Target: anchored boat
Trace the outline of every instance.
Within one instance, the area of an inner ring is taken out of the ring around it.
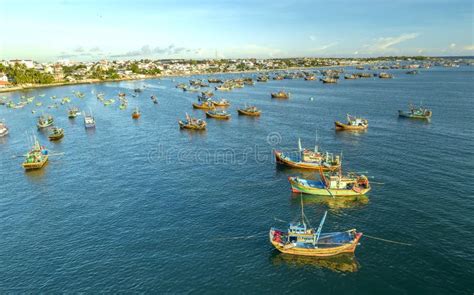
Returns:
[[[306,217],[304,213],[302,202],[301,207],[302,218],[300,222],[296,223],[290,223],[287,229],[283,230],[272,227],[269,232],[269,239],[271,244],[279,251],[286,254],[321,257],[326,257],[338,255],[344,253],[354,253],[359,241],[363,234],[358,232],[354,229],[341,232],[322,233],[322,228],[327,215],[326,211],[317,229],[308,227],[305,221]]]
[[[347,123],[342,123],[338,121],[335,122],[336,130],[366,130],[368,127],[368,120],[361,118],[355,117],[348,114],[347,115]]]
[[[410,110],[406,112],[401,110],[397,111],[399,112],[399,117],[415,119],[419,119],[428,120],[430,119],[432,115],[432,111],[428,109],[422,107],[418,107],[411,105],[410,106]]]
[[[78,108],[77,107],[73,107],[68,110],[68,118],[72,119],[78,116],[79,114],[80,116],[80,112]]]
[[[215,107],[211,100],[208,101],[199,103],[193,103],[193,108],[198,109],[212,110],[216,108]]]
[[[230,106],[230,102],[228,100],[224,99],[220,99],[219,101],[212,101],[212,104],[216,107],[228,107]]]
[[[46,147],[40,145],[37,139],[35,137],[35,141],[33,146],[29,152],[28,152],[24,161],[22,164],[23,168],[26,170],[40,169],[45,165],[48,160],[48,150],[44,148]]]
[[[290,94],[283,91],[280,91],[276,93],[271,93],[271,98],[286,99],[288,99],[290,96]]]
[[[51,131],[48,137],[50,141],[54,141],[59,140],[64,137],[64,129],[62,128],[55,127],[51,128]]]
[[[53,125],[54,122],[54,118],[52,116],[48,115],[49,116],[44,115],[42,117],[41,115],[38,119],[37,125],[38,129],[41,129],[46,128]]]
[[[260,116],[261,114],[261,110],[254,106],[248,106],[243,109],[239,109],[237,110],[239,115],[254,116]]]
[[[4,137],[4,136],[8,135],[9,131],[8,127],[7,126],[4,121],[0,121],[0,137]]]
[[[310,180],[297,177],[289,177],[288,179],[290,183],[292,191],[296,193],[303,193],[323,196],[342,197],[357,196],[364,195],[370,191],[371,187],[368,178],[364,175],[358,175],[354,173],[348,173],[347,175],[343,175],[340,167],[338,171],[330,171],[324,172],[320,170],[320,180]]]
[[[87,114],[84,113],[84,125],[86,129],[93,128],[95,128],[96,125],[95,120],[92,114],[93,113]]]
[[[340,157],[334,155],[330,153],[321,153],[316,145],[315,150],[303,149],[301,145],[301,141],[299,138],[298,143],[298,151],[293,153],[289,152],[284,152],[276,150],[274,152],[277,164],[280,164],[295,168],[305,169],[320,170],[334,170],[339,168],[341,164]]]
[[[139,119],[141,115],[141,114],[137,106],[134,111],[132,113],[132,118],[135,119]]]
[[[206,113],[206,117],[223,120],[229,120],[231,117],[231,115],[227,112],[224,110],[214,110],[210,111],[207,111]]]
[[[186,119],[184,120],[179,120],[178,122],[181,129],[200,130],[205,130],[206,128],[206,122],[203,120],[190,117],[186,112]]]

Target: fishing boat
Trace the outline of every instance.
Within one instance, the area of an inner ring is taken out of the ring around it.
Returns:
[[[75,91],[75,96],[79,98],[84,98],[85,96],[85,94],[79,91],[77,91],[76,93]]]
[[[35,141],[33,146],[29,152],[28,152],[22,165],[25,170],[41,169],[46,163],[48,160],[48,150],[44,148],[46,147],[40,145],[37,139],[35,137]]]
[[[198,130],[205,130],[206,128],[206,122],[203,120],[190,117],[186,112],[186,119],[184,120],[179,120],[178,123],[181,129]]]
[[[54,141],[59,140],[64,137],[64,129],[62,128],[55,127],[51,128],[51,131],[48,137],[50,141]]]
[[[216,108],[212,102],[212,101],[208,101],[204,102],[198,103],[193,103],[193,108],[197,109],[201,109],[212,110]]]
[[[204,91],[200,93],[202,94],[197,97],[201,99],[202,100],[206,100],[214,96],[214,93],[211,91]]]
[[[280,91],[276,93],[271,93],[271,98],[286,99],[288,99],[290,96],[290,94],[283,91]]]
[[[353,79],[357,79],[357,76],[353,74],[346,74],[345,76],[344,74],[344,79],[350,80]]]
[[[76,117],[81,114],[81,113],[77,107],[73,107],[68,110],[68,118],[72,119]]]
[[[314,75],[308,75],[310,76],[306,76],[305,75],[304,80],[311,81],[316,80],[316,76]]]
[[[222,83],[223,81],[221,79],[213,78],[209,78],[208,81],[208,83]]]
[[[224,99],[220,99],[219,101],[212,101],[212,104],[216,107],[228,107],[230,106],[230,102],[228,100]]]
[[[328,152],[325,153],[318,150],[318,146],[315,146],[314,150],[303,149],[301,145],[301,141],[299,138],[298,143],[298,151],[294,152],[284,152],[277,150],[274,151],[275,158],[277,164],[279,164],[295,168],[317,170],[334,170],[340,168],[341,164],[340,157]]]
[[[48,115],[49,116],[44,115],[42,117],[41,115],[38,119],[37,125],[38,129],[41,129],[46,128],[53,125],[54,122],[54,118],[52,116]]]
[[[273,79],[274,80],[283,80],[284,78],[284,76],[280,75],[276,75],[278,76],[274,76]]]
[[[0,137],[4,137],[4,136],[8,135],[9,131],[8,127],[7,126],[4,121],[0,121]]]
[[[356,66],[356,69],[359,70],[364,70],[364,66]]]
[[[257,77],[256,81],[259,82],[267,82],[268,80],[268,76],[263,75],[258,77]]]
[[[84,113],[84,125],[86,129],[96,128],[96,123],[94,118],[92,114],[93,113],[87,114]]]
[[[248,106],[242,109],[239,109],[237,110],[239,115],[254,116],[260,116],[261,114],[261,110],[254,106]]]
[[[379,74],[379,78],[384,79],[390,79],[394,77],[390,74],[385,72],[383,72]]]
[[[335,124],[336,130],[366,130],[368,127],[368,120],[361,118],[352,116],[348,114],[347,115],[347,123],[342,123],[336,120]]]
[[[319,170],[321,180],[315,180],[303,179],[299,177],[289,177],[288,179],[290,183],[292,191],[296,193],[302,193],[321,196],[342,197],[348,197],[364,195],[370,191],[371,187],[368,178],[364,175],[358,175],[354,173],[349,173],[346,175],[342,175],[342,169],[339,167],[338,171],[327,171]]]
[[[141,93],[143,90],[140,88],[135,88],[134,91],[136,93]]]
[[[157,97],[154,95],[153,94],[150,98],[154,104],[157,104],[158,102]]]
[[[409,110],[405,112],[405,111],[400,110],[398,111],[399,115],[399,117],[415,119],[421,119],[428,120],[430,119],[432,115],[432,111],[428,109],[421,107],[417,107],[411,104]]]
[[[363,234],[358,232],[354,229],[341,232],[322,233],[322,228],[327,216],[327,210],[325,213],[317,229],[308,227],[306,223],[307,219],[304,213],[303,204],[301,204],[301,210],[302,220],[296,223],[290,223],[287,229],[283,230],[273,227],[269,230],[269,239],[271,244],[279,251],[287,254],[318,257],[325,257],[334,256],[345,253],[354,253],[359,241]]]
[[[327,77],[325,77],[320,80],[324,83],[330,84],[334,84],[338,82],[339,81],[335,78]]]
[[[227,112],[224,110],[212,110],[206,112],[206,117],[223,120],[229,120],[231,117],[231,115]]]
[[[409,70],[411,71],[407,71],[406,74],[415,75],[419,73],[418,70]]]
[[[135,119],[139,119],[141,115],[141,114],[137,106],[134,111],[132,113],[132,118]]]
[[[217,86],[216,85],[215,90],[222,91],[230,91],[232,88],[229,86],[227,86],[223,84],[224,85]]]

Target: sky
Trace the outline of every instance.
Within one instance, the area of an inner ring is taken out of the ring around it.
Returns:
[[[474,1],[470,0],[306,0],[241,0],[198,0],[153,1],[149,0],[0,0],[0,59],[33,59],[39,61],[73,60],[82,61],[103,59],[230,58],[331,57],[355,57],[401,55],[454,56],[474,55]]]

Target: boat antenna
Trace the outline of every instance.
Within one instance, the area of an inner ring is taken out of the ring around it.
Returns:
[[[315,143],[315,153],[318,153],[319,148],[318,145],[318,131],[316,128]]]
[[[300,194],[301,208],[302,221],[305,228],[306,231],[305,215],[304,214],[303,196],[301,192]]]
[[[313,245],[316,245],[318,243],[322,228],[325,221],[327,215],[327,211],[325,211],[324,215],[317,230],[315,237],[314,235]]]
[[[301,154],[302,151],[302,147],[301,140],[302,139],[298,138],[298,149]]]

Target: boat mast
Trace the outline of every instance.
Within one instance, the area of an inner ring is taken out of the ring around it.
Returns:
[[[306,232],[306,226],[304,212],[303,197],[302,193],[300,193],[301,207],[301,212],[302,222],[305,230]]]
[[[321,231],[327,215],[327,211],[325,211],[325,213],[322,219],[315,235],[314,236],[313,245],[316,245],[318,243]]]

